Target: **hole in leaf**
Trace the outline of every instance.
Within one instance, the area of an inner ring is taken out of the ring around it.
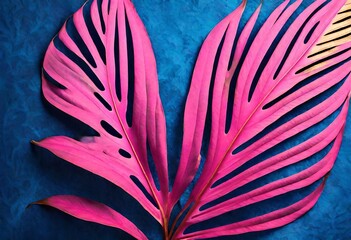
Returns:
[[[102,103],[107,110],[112,111],[112,107],[110,105],[99,93],[95,92],[94,91],[94,96]]]
[[[105,23],[103,18],[102,7],[102,0],[97,0],[97,4],[99,13],[100,21],[103,34],[105,34],[106,28]]]
[[[102,120],[101,123],[101,125],[105,131],[109,133],[109,134],[113,136],[121,139],[122,137],[122,135],[108,123],[106,121]]]
[[[134,50],[132,36],[130,27],[129,23],[126,12],[125,14],[126,18],[126,32],[127,42],[128,62],[128,100],[126,116],[128,125],[131,127],[132,125],[133,113],[134,93]]]
[[[116,18],[116,23],[115,32],[114,51],[115,69],[115,88],[116,94],[119,100],[120,102],[121,100],[121,90],[120,73],[120,69],[119,50],[119,33],[118,28],[117,15]]]
[[[308,56],[308,58],[311,58],[318,55],[329,51],[335,48],[336,47],[332,47],[325,49],[313,54]]]
[[[108,0],[108,15],[110,12],[111,0]]]
[[[143,193],[150,202],[158,209],[159,209],[159,208],[154,199],[146,189],[143,185],[138,178],[132,175],[130,177],[131,179]]]
[[[304,41],[304,44],[307,44],[311,38],[313,34],[318,26],[320,22],[317,22],[311,29],[307,35]]]
[[[131,159],[129,158],[131,158],[131,154],[125,150],[123,149],[119,149],[119,154],[124,157],[127,158]]]

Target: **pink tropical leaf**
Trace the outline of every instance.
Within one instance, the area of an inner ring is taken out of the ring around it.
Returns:
[[[351,42],[350,1],[330,0],[317,0],[300,13],[284,32],[284,27],[303,1],[298,0],[291,3],[285,1],[271,14],[250,43],[249,39],[253,32],[261,7],[257,8],[240,34],[238,32],[238,26],[245,7],[246,1],[214,28],[205,41],[200,52],[194,71],[190,90],[186,105],[182,156],[175,183],[172,202],[177,201],[194,176],[198,165],[202,142],[206,116],[210,114],[211,124],[209,147],[202,172],[183,210],[176,220],[183,218],[177,229],[172,228],[174,239],[210,238],[271,229],[288,224],[304,214],[313,207],[321,193],[324,183],[309,195],[287,207],[261,215],[221,226],[216,226],[205,229],[193,227],[227,213],[268,200],[287,193],[310,186],[325,178],[335,162],[340,146],[349,105],[351,86]],[[317,162],[285,177],[264,184],[238,194],[232,194],[255,181],[275,172],[304,161],[326,149],[327,153]],[[323,121],[328,122],[328,126],[285,149],[281,145],[297,136],[307,132]],[[267,156],[267,152],[278,147],[279,151]],[[186,182],[180,182],[184,175],[188,175]]]
[[[50,137],[36,144],[49,150],[56,155],[71,163],[98,175],[106,179],[120,187],[132,196],[162,225],[167,224],[165,215],[168,195],[168,179],[165,118],[158,91],[158,84],[155,59],[151,45],[144,26],[136,12],[135,8],[129,0],[99,1],[95,0],[87,3],[70,18],[66,22],[57,36],[52,40],[46,53],[43,65],[42,85],[44,97],[55,107],[76,118],[93,128],[100,135],[95,137],[84,137],[79,141],[63,136]],[[148,162],[148,147],[149,147],[157,172],[160,185],[160,191],[156,186]],[[54,198],[61,203],[60,209],[65,209],[64,203],[67,199]],[[85,212],[76,211],[74,215],[79,218],[83,218],[80,214]],[[94,212],[98,209],[93,206],[89,211]],[[102,207],[101,214],[109,214],[103,212],[107,209]],[[128,229],[130,225],[125,225],[124,230]]]

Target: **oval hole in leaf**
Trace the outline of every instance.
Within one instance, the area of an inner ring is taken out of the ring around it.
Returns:
[[[119,57],[115,57],[114,62],[115,60],[115,89],[118,100],[121,101],[121,88],[120,69],[120,61]],[[120,55],[119,46],[119,37],[117,20],[118,20],[116,15],[116,24],[115,28],[116,28],[115,32],[114,47],[114,56],[118,56]]]
[[[110,105],[99,93],[95,92],[94,91],[94,96],[102,103],[107,110],[112,111],[112,107]]]
[[[134,96],[134,80],[135,76],[134,71],[134,48],[132,39],[132,35],[128,19],[126,14],[126,33],[127,41],[128,61],[128,100],[126,118],[127,118],[127,122],[130,128],[132,125],[133,114]]]
[[[103,127],[105,131],[109,133],[109,134],[113,136],[121,139],[122,137],[123,136],[108,123],[106,121],[102,120],[101,122],[101,126]]]
[[[99,12],[100,21],[101,25],[101,28],[104,35],[106,31],[106,29],[105,22],[104,22],[102,10],[102,0],[97,0],[97,4]]]
[[[304,44],[307,44],[311,38],[313,34],[318,26],[320,22],[317,22],[311,29],[307,35],[304,41]]]
[[[119,154],[124,157],[130,159],[131,158],[131,154],[125,150],[123,149],[119,149]]]

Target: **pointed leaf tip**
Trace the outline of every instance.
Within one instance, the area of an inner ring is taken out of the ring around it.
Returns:
[[[33,206],[34,205],[47,205],[48,204],[46,200],[47,199],[41,199],[43,200],[39,200],[28,204],[25,209],[27,209]]]
[[[247,4],[247,0],[243,0],[241,3],[240,7],[244,9],[243,10],[246,8]]]

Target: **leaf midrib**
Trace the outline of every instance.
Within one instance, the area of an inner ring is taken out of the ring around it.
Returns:
[[[159,208],[161,215],[161,219],[159,220],[163,220],[164,225],[167,221],[164,212],[163,207],[160,202],[156,194],[149,178],[141,162],[132,142],[129,136],[125,126],[120,116],[114,96],[112,91],[113,91],[111,87],[110,80],[107,74],[106,73],[107,82],[110,96],[112,100],[113,105],[113,109],[116,114],[116,115],[121,126],[124,134],[132,150],[138,164],[143,174],[152,193],[153,197],[157,204]],[[126,7],[124,1],[123,4],[124,10],[127,18],[127,12]],[[106,24],[106,32],[109,25],[110,24]],[[118,7],[116,10],[116,16],[118,13]],[[106,68],[104,69],[107,69],[107,65],[108,61],[106,61]],[[105,40],[105,45],[106,43],[106,38]],[[117,21],[116,24],[118,24]],[[104,36],[106,36],[105,33]],[[107,45],[106,48],[107,50]],[[143,56],[144,58],[144,53]]]

